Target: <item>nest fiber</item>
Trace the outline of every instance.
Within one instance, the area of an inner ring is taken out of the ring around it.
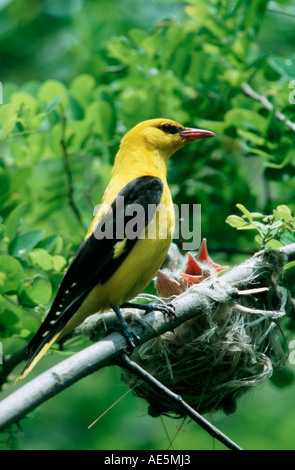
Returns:
[[[179,395],[199,413],[206,413],[222,409],[227,413],[235,411],[237,398],[250,388],[267,380],[272,374],[274,369],[282,367],[286,359],[282,346],[283,339],[278,323],[284,313],[285,298],[283,289],[277,286],[284,265],[279,261],[273,270],[273,259],[271,269],[264,261],[266,275],[263,280],[268,289],[263,292],[257,293],[254,288],[261,287],[261,278],[257,279],[255,274],[247,278],[246,284],[252,288],[245,295],[242,290],[238,291],[237,286],[230,285],[231,290],[236,289],[237,294],[234,299],[224,296],[227,300],[215,302],[209,301],[207,307],[193,319],[187,321],[175,329],[145,343],[133,353],[132,359],[175,393]],[[175,417],[183,416],[177,406],[144,382],[138,383],[139,379],[128,371],[123,371],[123,379],[138,397],[144,398],[149,404],[149,415],[156,416],[163,414]],[[225,288],[224,284],[216,279],[211,286],[214,299],[217,291]],[[202,292],[202,284],[192,288]],[[251,290],[255,293],[251,296]]]

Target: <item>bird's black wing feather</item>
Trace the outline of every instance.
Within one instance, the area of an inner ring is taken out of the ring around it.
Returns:
[[[139,206],[132,206],[136,204],[142,207],[144,216],[140,224],[140,230],[136,229],[137,234],[145,228],[152,219],[160,202],[163,191],[163,183],[158,177],[148,176],[141,176],[128,183],[120,192],[111,205],[111,209],[100,222],[95,230],[81,245],[74,257],[64,277],[51,307],[44,321],[28,346],[29,355],[38,352],[56,333],[60,332],[80,306],[87,295],[96,284],[106,282],[118,268],[125,259],[139,237],[121,230],[135,217],[132,209]],[[114,258],[116,244],[125,238],[127,238],[124,251]]]

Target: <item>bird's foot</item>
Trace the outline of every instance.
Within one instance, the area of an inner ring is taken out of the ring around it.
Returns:
[[[131,355],[134,349],[139,345],[140,341],[140,337],[133,332],[128,328],[123,330],[122,331],[122,332],[128,344],[127,348],[127,352],[130,356]]]
[[[173,316],[175,320],[176,319],[175,308],[172,303],[168,304],[157,304],[159,303],[153,304],[141,304],[129,302],[127,302],[120,307],[125,308],[136,308],[142,310],[144,310],[146,314],[150,313],[154,311],[159,311],[168,316]]]
[[[119,307],[113,307],[113,309],[116,314],[120,324],[121,328],[121,330],[127,342],[127,351],[125,351],[129,354],[133,354],[132,353],[135,348],[140,342],[140,337],[130,330],[126,321],[123,316],[121,311]]]

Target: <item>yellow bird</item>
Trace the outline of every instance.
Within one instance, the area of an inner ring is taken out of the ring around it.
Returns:
[[[44,321],[27,346],[27,354],[28,360],[18,380],[26,376],[50,347],[54,343],[81,323],[89,315],[112,308],[117,316],[129,347],[134,348],[139,340],[129,329],[119,307],[131,306],[127,302],[139,294],[149,284],[164,261],[174,233],[174,210],[171,195],[166,179],[168,160],[176,151],[188,142],[215,136],[212,132],[200,129],[187,128],[172,120],[159,118],[142,122],[129,131],[122,140],[115,161],[110,182],[104,194],[103,199],[83,242],[74,257],[63,279],[50,309]],[[146,310],[161,309],[158,305],[153,307],[145,305],[131,304]]]

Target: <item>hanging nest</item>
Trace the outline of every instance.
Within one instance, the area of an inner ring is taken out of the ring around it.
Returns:
[[[257,281],[254,274],[244,282],[250,289],[244,296],[243,291],[234,299],[223,296],[226,300],[219,302],[208,301],[206,308],[194,318],[175,328],[173,332],[168,332],[145,343],[134,351],[132,359],[185,401],[198,412],[202,414],[222,409],[228,414],[236,410],[236,400],[250,388],[259,384],[271,377],[273,370],[283,367],[286,357],[282,347],[283,337],[278,323],[285,313],[286,294],[284,290],[277,284],[283,270],[284,260],[281,254],[277,253],[265,262],[265,279]],[[177,265],[183,265],[183,261],[178,259],[174,266],[169,258],[166,271],[161,273],[156,282],[158,293],[162,293],[162,299],[167,302],[179,295],[185,296],[187,291],[195,290],[195,284],[200,294],[203,285],[207,287],[204,291],[208,297],[208,281],[215,300],[217,292],[227,288],[217,277],[222,270],[220,266],[212,262],[207,253],[207,259],[200,260],[200,253],[204,248],[204,241],[199,251],[194,258],[200,268],[199,273],[190,254],[183,272],[177,271]],[[135,395],[146,400],[149,405],[148,411],[151,416],[168,415],[174,417],[182,416],[176,405],[157,393],[153,388],[144,382],[138,383],[138,378],[128,371],[123,370],[122,379],[133,391]],[[196,282],[186,276],[202,276]],[[163,292],[171,294],[170,298],[163,296]],[[159,277],[163,284],[159,286]],[[268,289],[259,289],[263,285]],[[251,288],[255,293],[251,296]]]

